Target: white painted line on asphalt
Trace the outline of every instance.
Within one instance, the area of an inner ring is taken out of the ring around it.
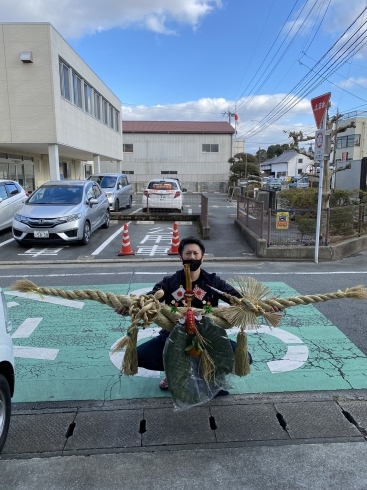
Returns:
[[[72,308],[81,309],[84,307],[84,302],[77,301],[45,295],[41,297],[41,295],[36,293],[26,293],[15,291],[4,291],[5,294],[24,298],[42,302],[49,303]]]
[[[19,303],[15,302],[8,302],[7,305],[8,308],[15,307],[15,306],[19,306]]]
[[[12,338],[28,338],[33,332],[42,320],[44,318],[28,318],[20,325],[12,336]]]
[[[13,241],[16,241],[13,239],[14,238],[10,239],[4,242],[0,243],[0,247],[1,247]]]
[[[124,228],[124,226],[123,226],[120,228],[104,242],[91,254],[93,256],[97,255],[111,242],[120,234],[121,234]],[[127,223],[128,225],[132,222],[131,221]]]
[[[172,274],[172,269],[171,271],[151,272],[140,272],[133,271],[129,272],[125,271],[101,272],[79,273],[69,273],[47,274],[24,274],[0,275],[0,278],[5,279],[29,278],[72,277],[104,276],[109,276],[130,275],[134,276],[145,275],[167,275]],[[328,275],[342,275],[346,274],[351,275],[355,274],[356,275],[367,274],[367,271],[339,271],[329,272],[325,271],[321,272],[251,272],[247,271],[239,271],[231,272],[221,271],[221,275],[231,276],[235,273],[236,275],[255,276],[300,276],[307,275],[311,276]],[[177,256],[177,261],[172,261],[172,266],[176,268],[181,266]],[[12,292],[8,292],[4,291],[5,294],[13,294]]]
[[[138,225],[149,225],[153,224],[154,226],[155,222],[156,221],[139,221],[139,220],[135,222]]]
[[[269,369],[272,373],[288,372],[299,368],[307,362],[308,356],[309,351],[307,346],[303,345],[298,345],[296,346],[288,346],[287,352],[282,359],[274,361],[267,362]]]
[[[14,346],[14,357],[19,358],[35,359],[42,360],[54,360],[56,357],[59,351],[58,349],[52,349],[32,347],[18,346]]]

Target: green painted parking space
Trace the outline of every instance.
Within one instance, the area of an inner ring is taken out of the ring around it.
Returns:
[[[92,301],[63,303],[61,299],[51,298],[48,303],[37,296],[21,295],[8,291],[7,300],[13,327],[12,332],[16,358],[16,390],[13,402],[63,401],[68,400],[105,400],[162,397],[168,394],[158,389],[158,381],[164,374],[141,370],[135,377],[125,377],[118,372],[123,353],[111,356],[111,349],[114,343],[124,335],[129,324],[129,320],[114,313],[111,308]],[[249,349],[254,359],[251,374],[243,378],[233,377],[233,394],[322,390],[359,389],[367,388],[367,358],[347,337],[313,306],[309,305],[290,308],[286,310],[279,328],[273,329],[265,326],[249,334]],[[149,289],[153,283],[138,283],[126,285],[106,285],[93,287],[118,294],[126,294],[145,288]],[[281,282],[269,282],[265,285],[270,287],[275,296],[295,296],[298,292]],[[158,332],[159,327],[153,326],[142,333],[141,342]],[[94,289],[90,286],[74,286],[70,289]],[[230,337],[236,340],[236,333],[231,331]]]

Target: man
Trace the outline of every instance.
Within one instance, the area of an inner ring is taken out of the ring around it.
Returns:
[[[239,298],[242,297],[238,291],[214,273],[209,273],[200,268],[204,258],[205,248],[203,242],[194,237],[189,237],[181,240],[178,249],[179,256],[183,264],[190,264],[190,273],[193,291],[195,296],[190,305],[194,308],[203,308],[204,304],[210,303],[211,306],[216,307],[220,299],[228,303],[228,299],[209,287],[210,286]],[[158,336],[138,346],[137,350],[138,354],[138,366],[151,370],[160,371],[164,371],[163,360],[163,349],[170,332],[162,329]],[[162,281],[156,284],[152,290],[147,294],[153,294],[158,290],[163,289],[164,295],[160,301],[164,302],[168,305],[175,303],[179,306],[184,306],[183,302],[186,285],[184,267],[172,275],[164,277]],[[158,386],[163,390],[167,390],[169,386],[165,377]],[[119,314],[125,314],[126,308],[122,307],[115,310]],[[236,348],[236,343],[230,339],[233,350]],[[219,393],[225,395],[229,394],[226,390]],[[249,353],[251,364],[252,359]]]

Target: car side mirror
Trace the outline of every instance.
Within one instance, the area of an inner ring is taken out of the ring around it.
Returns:
[[[187,190],[188,189],[184,188],[183,187],[182,192],[187,192]]]
[[[96,204],[98,204],[98,199],[94,198],[92,198],[88,200],[88,203],[90,207],[91,207]]]

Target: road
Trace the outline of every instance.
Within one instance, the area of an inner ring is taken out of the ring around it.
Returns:
[[[7,290],[8,305],[13,323],[13,337],[16,353],[16,388],[10,432],[0,463],[2,484],[6,490],[35,490],[41,486],[50,490],[115,488],[206,489],[226,485],[235,490],[245,488],[272,489],[279,486],[291,490],[306,488],[320,489],[349,488],[364,490],[367,486],[365,471],[367,420],[366,405],[367,339],[364,302],[340,300],[287,309],[276,336],[264,329],[249,335],[249,347],[254,357],[252,372],[246,378],[235,380],[231,391],[234,395],[179,413],[173,412],[169,394],[159,391],[157,378],[146,377],[143,372],[131,379],[119,376],[118,361],[110,356],[111,346],[122,336],[128,325],[127,319],[118,316],[109,308],[91,301],[57,304],[55,299],[21,296]],[[29,266],[26,258],[23,264],[0,266],[0,284],[4,287],[25,276],[39,285],[74,289],[91,288],[125,294],[148,288],[164,275],[172,273],[180,264],[168,262],[131,261],[112,263],[41,263]],[[239,262],[219,261],[207,255],[205,269],[219,273],[225,279],[241,275],[249,275],[267,284],[276,296],[333,291],[367,283],[366,253],[337,262],[320,264],[261,262],[247,258]]]
[[[92,301],[76,302],[53,298],[49,299],[6,291],[13,326],[13,337],[17,359],[16,367],[17,387],[14,402],[30,402],[72,400],[110,400],[165,396],[157,387],[157,379],[164,373],[153,373],[141,370],[134,381],[118,375],[123,354],[110,354],[114,343],[123,336],[129,324],[128,319],[117,316],[111,308]],[[272,330],[264,324],[260,330],[249,333],[249,347],[255,360],[250,377],[233,380],[233,393],[252,393],[359,389],[367,387],[367,334],[364,324],[366,303],[350,300],[339,300],[306,306],[292,307],[286,311],[278,328]],[[98,289],[119,294],[139,293],[149,290],[161,277],[173,273],[178,267],[178,263],[141,263],[53,265],[44,264],[30,270],[26,265],[3,266],[0,276],[0,284],[6,288],[18,278],[27,277],[38,285],[77,289]],[[275,296],[287,297],[302,294],[331,292],[367,282],[367,273],[360,268],[366,257],[362,255],[337,263],[324,264],[262,263],[258,262],[218,263],[207,260],[206,269],[217,272],[224,280],[240,275],[250,275],[268,285]],[[140,340],[156,334],[158,329],[154,327],[141,333]],[[230,333],[235,340],[235,330]]]
[[[141,212],[139,196],[135,196],[132,209],[121,211],[120,216],[122,220],[112,220],[108,230],[98,229],[92,235],[90,243],[85,246],[63,243],[55,245],[34,245],[22,248],[12,238],[11,229],[0,231],[0,262],[11,262],[26,261],[31,264],[37,261],[62,260],[114,260],[121,249],[122,242],[123,224],[128,223],[130,240],[135,256],[128,256],[128,260],[136,258],[167,257],[167,253],[170,249],[174,221],[135,221],[129,220],[129,214],[135,214]],[[209,222],[211,229],[211,240],[206,241],[209,256],[222,257],[225,249],[225,256],[234,257],[254,256],[252,250],[248,247],[238,229],[233,224],[233,217],[236,213],[236,203],[227,202],[227,196],[223,194],[210,194],[209,199]],[[179,221],[179,238],[190,235],[199,236],[198,221]],[[199,212],[199,195],[186,196],[184,211],[187,216],[190,212]],[[223,236],[226,236],[226,248],[223,247]]]

